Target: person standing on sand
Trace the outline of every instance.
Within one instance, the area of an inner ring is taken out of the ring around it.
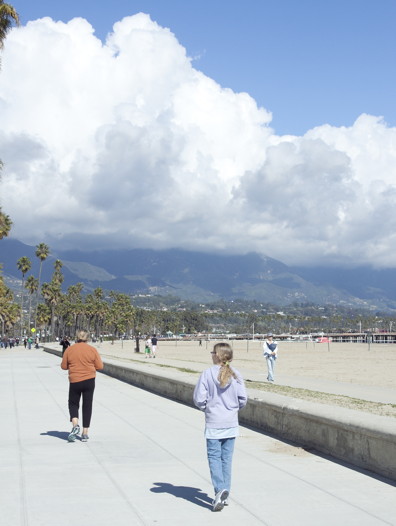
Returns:
[[[215,494],[212,511],[222,511],[224,506],[228,504],[227,500],[230,492],[232,460],[235,438],[239,435],[238,420],[238,411],[247,404],[247,395],[243,380],[239,372],[229,366],[233,358],[233,352],[228,343],[217,343],[211,352],[213,365],[202,373],[195,388],[193,396],[194,404],[205,413],[205,434],[210,472]]]
[[[274,383],[274,376],[275,362],[277,358],[277,353],[278,345],[273,339],[273,334],[268,332],[266,339],[263,344],[263,354],[266,359],[268,372],[267,380]]]
[[[80,431],[79,420],[79,411],[80,399],[82,395],[82,412],[83,430],[81,440],[87,443],[92,411],[92,407],[95,384],[96,371],[103,369],[103,362],[98,352],[94,347],[87,344],[89,337],[89,333],[85,331],[78,331],[76,335],[76,343],[70,346],[66,349],[61,362],[61,368],[69,371],[69,393],[68,404],[70,416],[70,420],[72,423],[72,430],[68,437],[68,442],[74,442]]]
[[[151,338],[149,337],[147,337],[145,341],[145,358],[151,358]]]
[[[156,356],[156,352],[158,341],[156,334],[155,333],[151,339],[151,345],[153,356],[154,359]]]

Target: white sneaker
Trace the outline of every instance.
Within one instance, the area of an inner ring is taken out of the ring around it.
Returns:
[[[228,497],[229,493],[229,491],[225,489],[221,490],[216,494],[215,499],[213,503],[213,511],[221,511],[223,508]]]
[[[76,440],[76,436],[80,433],[80,427],[81,426],[77,425],[73,427],[71,432],[68,436],[68,440],[69,442],[73,442]]]

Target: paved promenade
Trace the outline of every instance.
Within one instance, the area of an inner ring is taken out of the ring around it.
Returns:
[[[396,525],[396,486],[390,482],[311,453],[294,446],[242,427],[234,455],[233,484],[229,507],[218,513],[211,512],[212,490],[207,463],[203,433],[203,414],[191,408],[157,396],[103,375],[98,374],[92,424],[89,443],[67,443],[67,436],[70,430],[67,407],[68,378],[66,372],[61,370],[59,357],[36,350],[0,350],[0,408],[1,414],[0,457],[0,523],[9,526],[44,526],[82,524],[86,526],[181,525],[220,525],[323,526],[332,525],[365,526]]]

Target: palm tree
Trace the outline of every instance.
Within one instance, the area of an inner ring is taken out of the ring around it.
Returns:
[[[106,318],[107,314],[109,310],[109,305],[104,298],[104,294],[102,289],[99,287],[94,290],[92,294],[88,294],[85,299],[85,314],[87,318],[87,322],[88,330],[91,331],[91,327],[93,322],[93,331],[96,337],[100,337],[102,333],[103,327],[103,323]]]
[[[26,281],[25,286],[25,287],[29,292],[30,293],[29,298],[29,318],[28,322],[29,330],[30,332],[31,312],[32,296],[37,292],[38,288],[38,279],[33,276],[29,276]]]
[[[153,311],[149,311],[142,308],[136,308],[132,307],[133,311],[131,321],[133,332],[135,339],[135,352],[140,352],[140,340],[142,334],[148,334],[152,333],[152,329],[154,322],[154,317],[155,315]],[[179,313],[172,313],[178,317]]]
[[[19,17],[16,11],[12,5],[4,2],[3,0],[0,0],[0,49],[2,49],[4,45],[4,41],[8,32],[14,24],[19,25]]]
[[[38,259],[39,257],[40,263],[38,281],[36,304],[38,304],[38,296],[41,290],[41,282],[42,266],[44,261],[46,260],[50,253],[50,249],[49,246],[44,243],[41,243],[36,246],[36,249],[35,254]],[[37,325],[37,307],[36,309],[35,326]]]
[[[5,237],[7,237],[11,229],[12,223],[10,217],[2,212],[1,207],[0,208],[0,239],[2,239]]]
[[[43,297],[46,302],[50,307],[51,311],[51,338],[55,341],[55,312],[58,307],[60,303],[62,298],[62,294],[61,285],[64,280],[64,277],[61,271],[63,264],[58,258],[54,263],[54,273],[53,271],[51,282],[42,284],[41,291]]]
[[[41,243],[36,246],[36,250],[35,253],[36,257],[40,259],[40,264],[38,282],[38,291],[40,291],[42,267],[43,262],[46,260],[50,253],[50,251],[49,246],[44,243]]]
[[[129,295],[112,291],[110,293],[110,297],[113,301],[107,314],[107,322],[112,328],[112,332],[113,336],[120,336],[127,331],[133,320],[135,310],[131,304]]]
[[[4,283],[3,277],[0,274],[0,319],[2,326],[2,335],[5,336],[5,329],[14,326],[18,318],[19,314],[19,309],[17,305],[14,301],[13,293]]]
[[[9,216],[3,213],[1,207],[0,208],[0,239],[2,239],[5,237],[7,237],[10,231],[12,224],[12,222]],[[0,159],[0,174],[2,169],[3,165],[2,161]]]
[[[42,294],[47,304],[51,310],[51,317],[50,315],[51,323],[51,335],[52,341],[55,341],[55,310],[61,298],[62,294],[60,284],[54,281],[49,282],[51,283],[44,283],[42,287]]]
[[[22,340],[23,332],[23,308],[24,286],[24,278],[27,272],[30,270],[31,266],[31,262],[29,258],[25,256],[22,257],[17,260],[17,268],[21,271],[22,275],[21,297],[21,321],[20,319],[21,327],[21,338]]]
[[[85,312],[86,308],[81,295],[83,288],[82,283],[76,283],[78,284],[72,285],[68,288],[67,293],[62,296],[58,309],[58,314],[62,327],[63,334],[76,334],[77,330],[84,326],[85,326]]]
[[[64,277],[61,271],[63,264],[61,260],[57,259],[54,263],[54,272],[52,276],[52,282],[56,283],[60,285],[64,282]]]
[[[37,305],[37,323],[40,328],[40,340],[41,340],[46,336],[47,332],[47,327],[51,320],[51,310],[49,306],[45,304],[41,303]]]

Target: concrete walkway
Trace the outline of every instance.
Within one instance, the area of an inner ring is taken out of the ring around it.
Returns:
[[[234,455],[233,484],[230,505],[218,514],[211,511],[212,490],[207,463],[203,433],[203,413],[131,386],[104,375],[98,374],[90,442],[67,443],[70,427],[67,408],[68,381],[66,372],[61,370],[59,357],[36,350],[0,350],[0,407],[2,418],[0,441],[0,498],[1,524],[9,526],[61,526],[79,523],[86,526],[181,525],[222,525],[321,526],[334,525],[363,526],[396,525],[396,488],[391,482],[305,451],[294,446],[242,427]]]

